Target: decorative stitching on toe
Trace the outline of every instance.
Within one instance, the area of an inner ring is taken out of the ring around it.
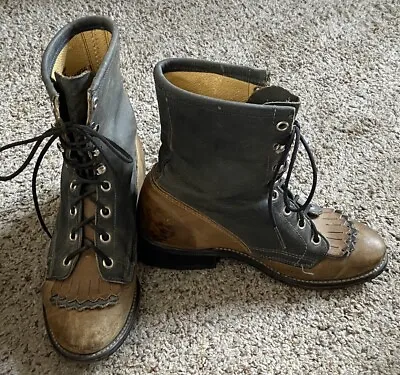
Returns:
[[[119,300],[119,296],[115,295],[112,295],[105,299],[101,298],[92,301],[92,300],[79,301],[75,299],[76,300],[69,300],[66,298],[58,295],[54,295],[50,297],[50,302],[54,305],[60,308],[64,308],[70,310],[75,310],[79,311],[90,310],[101,308],[103,308],[117,304]]]

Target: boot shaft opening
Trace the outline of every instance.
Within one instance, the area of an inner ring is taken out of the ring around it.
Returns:
[[[242,102],[247,102],[250,97],[259,87],[255,84],[245,81],[215,73],[203,72],[178,71],[165,73],[165,78],[174,85],[184,90],[200,95],[229,101]]]
[[[108,50],[112,36],[111,31],[100,29],[94,29],[92,30],[82,32],[76,35],[65,45],[56,58],[52,71],[51,78],[55,79],[55,73],[69,77],[78,75],[85,71],[89,71],[95,73],[97,72]]]

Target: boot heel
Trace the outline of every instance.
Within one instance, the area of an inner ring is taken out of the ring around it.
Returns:
[[[215,268],[219,260],[219,257],[209,255],[186,254],[191,250],[183,250],[171,248],[165,248],[154,244],[140,237],[138,244],[138,258],[141,263],[151,266],[162,268],[185,270],[186,269],[204,269]]]

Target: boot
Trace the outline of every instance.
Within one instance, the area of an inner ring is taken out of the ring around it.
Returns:
[[[268,86],[266,72],[245,67],[185,59],[169,59],[157,64],[154,73],[161,123],[161,145],[158,161],[145,180],[139,201],[139,217],[141,241],[139,260],[154,266],[173,268],[199,268],[214,267],[220,258],[234,258],[252,265],[274,278],[293,285],[310,288],[332,288],[359,283],[374,278],[384,270],[387,260],[385,244],[377,233],[363,224],[351,221],[347,216],[333,209],[319,207],[311,202],[315,190],[317,174],[313,156],[301,133],[296,116],[300,105],[299,98],[283,88]],[[302,199],[290,192],[289,183],[300,143],[304,145],[313,171],[313,183],[308,199]]]
[[[139,298],[139,284],[137,279],[136,224],[136,206],[138,193],[144,178],[144,161],[142,148],[136,133],[136,123],[133,110],[123,86],[119,63],[119,39],[118,30],[111,20],[101,17],[87,17],[75,21],[64,27],[51,41],[44,54],[42,64],[42,76],[52,104],[56,122],[54,126],[40,136],[5,146],[1,151],[23,144],[34,143],[32,151],[23,165],[14,173],[0,180],[9,180],[21,173],[32,158],[42,142],[48,140],[38,158],[33,174],[33,198],[40,222],[51,239],[48,260],[47,276],[42,289],[44,318],[48,334],[53,345],[63,355],[74,360],[91,361],[103,358],[114,352],[123,342],[134,324]],[[60,205],[54,231],[51,236],[40,213],[36,192],[36,178],[40,163],[50,146],[57,138],[64,161],[61,173]]]

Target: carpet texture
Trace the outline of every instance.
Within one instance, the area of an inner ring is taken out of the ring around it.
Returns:
[[[67,22],[83,15],[102,14],[112,17],[120,26],[122,47],[122,69],[126,87],[136,110],[140,133],[145,145],[147,169],[157,160],[160,130],[152,74],[154,64],[165,57],[196,57],[266,68],[271,72],[272,83],[282,85],[300,96],[303,103],[299,117],[304,135],[312,146],[319,168],[318,203],[341,208],[380,231],[389,247],[390,259],[389,269],[372,283],[344,290],[319,292],[302,290],[279,283],[248,266],[225,260],[214,270],[180,272],[141,267],[143,292],[138,325],[118,352],[107,360],[91,365],[80,365],[66,361],[54,352],[46,336],[42,315],[40,288],[44,278],[48,240],[41,230],[35,215],[30,192],[32,167],[11,182],[0,183],[0,374],[255,374],[400,374],[400,257],[399,252],[400,230],[400,66],[400,0],[313,0],[295,1],[181,0],[159,1],[0,0],[0,145],[40,134],[52,125],[53,119],[45,90],[40,79],[41,55],[55,32]],[[46,222],[53,226],[57,205],[60,157],[55,147],[45,157],[37,185]],[[28,147],[0,156],[0,176],[16,168],[26,158]],[[293,191],[307,193],[312,175],[304,157],[296,166],[297,179]]]

